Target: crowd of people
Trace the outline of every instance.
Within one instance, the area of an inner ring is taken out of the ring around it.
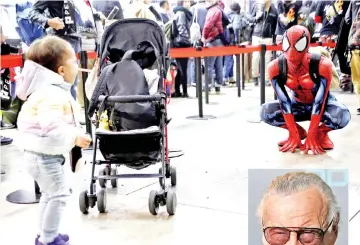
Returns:
[[[111,20],[105,20],[115,6],[119,9],[114,19],[133,18],[147,18],[155,21],[164,28],[170,27],[171,33],[168,38],[169,47],[191,47],[197,45],[209,47],[215,47],[239,44],[251,44],[255,45],[281,43],[283,35],[288,28],[298,24],[306,26],[312,35],[312,41],[330,42],[336,40],[343,20],[349,25],[358,20],[359,1],[346,1],[334,0],[326,1],[292,0],[253,0],[241,2],[233,2],[227,5],[221,0],[188,0],[173,2],[166,0],[154,3],[150,0],[137,0],[127,3],[114,0],[94,0],[86,2],[98,15],[103,22],[111,23]],[[102,35],[98,35],[98,40],[90,38],[76,38],[68,36],[64,31],[63,14],[60,7],[63,2],[43,1],[36,1],[33,6],[28,16],[30,21],[44,27],[48,33],[54,34],[68,41],[77,53],[81,50],[94,51]],[[220,92],[221,87],[234,83],[234,56],[219,56],[203,59],[208,68],[207,73],[209,90],[214,88],[216,92]],[[194,59],[180,58],[171,62],[178,70],[172,94],[172,98],[183,97],[189,97],[187,90],[188,85],[196,86]],[[344,86],[353,83],[355,92],[360,94],[359,71],[355,68],[359,66],[358,48],[351,48],[349,55],[344,55],[344,48],[340,49],[338,62],[340,67],[344,67],[345,62],[350,69],[350,62],[353,75],[347,74],[341,77],[347,82]],[[245,56],[245,79],[257,86],[259,82],[260,72],[259,66],[260,56],[259,51]],[[73,96],[83,106],[82,78],[75,80],[71,90]],[[11,111],[3,113],[1,125],[4,129],[14,127],[16,118]],[[270,52],[266,52],[266,65],[275,56]],[[2,144],[11,144],[11,139],[2,137]],[[265,76],[267,85],[270,86],[266,68]],[[103,30],[96,29],[96,33],[101,34]],[[19,101],[16,100],[14,104],[18,107]],[[360,113],[360,95],[358,112]],[[89,62],[90,69],[94,62]],[[3,39],[2,45],[6,45]],[[1,5],[3,10],[5,5]],[[7,54],[3,50],[2,54]],[[15,17],[10,14],[11,18]],[[14,80],[13,76],[10,80]]]

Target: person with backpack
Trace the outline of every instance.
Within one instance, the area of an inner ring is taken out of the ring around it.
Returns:
[[[360,115],[360,0],[352,0],[345,16],[345,20],[346,24],[350,26],[350,31],[348,41],[348,47],[351,53],[351,63],[350,61],[352,81],[354,87],[354,91],[358,99],[358,103],[357,114]]]
[[[285,140],[278,143],[280,152],[295,152],[297,147],[306,154],[310,151],[314,154],[321,154],[328,150],[334,149],[334,145],[328,134],[332,131],[341,129],[347,126],[351,119],[351,115],[347,107],[340,102],[331,94],[330,89],[332,81],[332,69],[333,65],[332,61],[318,54],[310,54],[309,51],[311,37],[307,27],[296,25],[287,30],[283,38],[282,45],[283,54],[269,64],[268,68],[272,86],[277,96],[278,100],[266,103],[262,105],[260,114],[262,121],[272,126],[282,128],[289,131],[289,137]],[[308,132],[297,122],[310,121]],[[305,140],[303,145],[302,140]]]
[[[76,53],[80,52],[82,49],[81,45],[82,37],[79,37],[79,35],[71,35],[74,28],[72,24],[67,24],[64,22],[65,16],[64,5],[64,1],[41,0],[37,0],[32,7],[32,9],[29,15],[30,20],[41,25],[46,29],[48,34],[52,34],[62,38],[70,43]],[[74,9],[77,4],[81,9],[85,16],[90,10],[92,11],[90,3],[88,0],[82,0],[84,4],[81,3],[80,0],[70,0],[67,4],[72,4],[67,6],[73,6],[72,11],[77,11]],[[72,96],[76,99],[77,97],[77,90],[78,80],[77,78],[72,86],[71,91]],[[94,16],[86,16],[90,22],[94,22]],[[91,31],[95,34],[97,31],[96,26],[92,26]],[[76,29],[78,22],[72,18],[72,21],[77,23],[74,23]],[[85,12],[84,8],[87,10]],[[88,21],[82,20],[84,22]]]
[[[227,14],[226,15],[223,11],[223,16],[227,17],[229,22],[228,26],[225,26],[225,35],[229,44],[233,44],[238,43],[240,34],[241,26],[242,25],[241,21],[241,17],[240,13],[241,9],[240,5],[238,3],[234,3],[230,5],[230,9],[231,11]],[[224,84],[234,84],[235,82],[234,77],[233,79],[234,62],[233,55],[227,55],[229,56],[224,56],[224,66],[223,68]]]
[[[173,26],[175,34],[171,42],[171,46],[174,48],[182,48],[191,47],[190,34],[190,28],[193,18],[193,16],[190,10],[191,4],[191,0],[183,0],[185,1],[179,0],[176,6],[173,10],[175,15],[173,20],[174,26]],[[187,90],[187,76],[188,58],[177,58],[176,61],[178,71],[175,80],[175,93],[172,94],[172,97],[182,97],[186,98],[189,97]],[[182,86],[182,94],[180,91],[180,86]]]

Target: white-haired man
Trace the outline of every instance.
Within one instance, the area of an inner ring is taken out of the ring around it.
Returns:
[[[317,175],[312,173],[298,172],[294,172],[280,176],[273,180],[271,184],[265,193],[258,209],[258,214],[263,226],[263,245],[334,245],[337,239],[339,227],[340,213],[340,208],[330,187]]]

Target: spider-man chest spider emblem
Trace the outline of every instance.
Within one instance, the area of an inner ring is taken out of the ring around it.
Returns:
[[[332,76],[332,62],[326,58],[312,55],[308,52],[310,40],[310,33],[305,27],[297,25],[290,28],[284,35],[282,44],[283,52],[282,56],[272,61],[269,65],[269,78],[279,100],[263,104],[261,112],[261,120],[273,126],[284,128],[289,131],[289,136],[287,140],[279,142],[280,151],[285,152],[289,151],[294,152],[298,147],[306,153],[311,150],[314,154],[319,154],[334,148],[334,146],[328,135],[328,132],[345,127],[350,120],[350,114],[347,108],[339,102],[329,92]],[[318,57],[317,76],[310,72],[310,65]],[[310,126],[308,132],[296,122],[310,121]],[[286,87],[290,89],[290,94],[287,93]],[[301,141],[305,139],[304,145]]]

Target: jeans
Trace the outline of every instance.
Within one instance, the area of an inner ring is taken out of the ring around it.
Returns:
[[[63,166],[65,159],[63,155],[48,155],[25,151],[24,158],[27,168],[27,170],[30,175],[39,185],[42,195],[40,201],[40,214],[39,219],[40,241],[44,244],[50,243],[58,236],[59,232],[58,232],[60,221],[66,206],[67,200],[70,194],[70,189],[65,178],[65,174]]]
[[[63,39],[69,42],[73,48],[75,52],[75,53],[79,53],[81,50],[81,43],[80,39],[71,38],[65,37],[63,37]],[[71,94],[76,101],[77,99],[77,92],[78,78],[77,76],[74,82],[74,83],[71,88]]]
[[[215,68],[215,77],[216,83],[217,85],[221,85],[223,82],[223,58],[222,56],[218,56],[216,57],[209,57],[205,59],[205,62],[207,62],[208,68],[208,77],[210,80],[211,81],[206,81],[209,85],[212,84],[213,72]],[[219,47],[224,45],[220,39],[216,39],[211,42],[207,43],[206,47]]]
[[[234,60],[232,55],[228,56],[225,56],[224,58],[224,62],[223,75],[225,79],[232,78],[233,76]]]
[[[191,58],[190,61],[190,83],[196,83],[196,71],[195,62],[195,58]]]

